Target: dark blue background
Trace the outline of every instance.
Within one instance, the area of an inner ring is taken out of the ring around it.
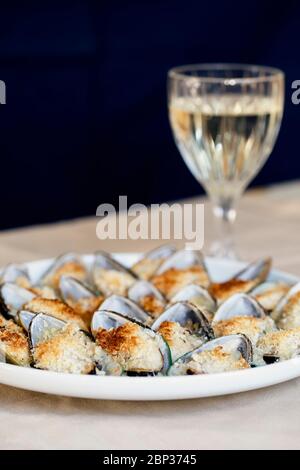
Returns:
[[[199,194],[202,190],[186,168],[174,144],[168,123],[166,103],[166,74],[170,67],[186,63],[220,61],[265,64],[282,68],[286,74],[286,110],[279,138],[272,156],[253,184],[262,184],[300,177],[299,136],[300,106],[291,104],[291,82],[300,78],[300,2],[253,0],[247,2],[195,0],[129,1],[124,0],[67,2],[62,0],[58,2],[0,2],[0,78],[7,84],[7,104],[0,107],[1,211],[0,228],[37,223],[95,213],[97,205],[103,202],[117,203],[118,194],[127,194],[130,202],[151,203]]]

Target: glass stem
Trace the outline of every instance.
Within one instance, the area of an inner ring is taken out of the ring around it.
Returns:
[[[216,225],[217,237],[215,242],[213,243],[211,251],[212,256],[223,258],[237,259],[237,255],[235,249],[234,239],[233,232],[233,225],[235,221],[236,217],[236,211],[232,201],[220,204],[215,204],[213,207],[213,212],[215,220]]]

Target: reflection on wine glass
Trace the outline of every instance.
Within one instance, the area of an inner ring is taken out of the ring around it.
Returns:
[[[219,238],[212,244],[211,255],[223,257],[236,257],[233,241],[232,226],[236,216],[236,204],[248,184],[261,168],[271,153],[279,131],[282,117],[284,101],[284,73],[277,69],[259,66],[230,64],[202,64],[178,67],[170,70],[168,76],[168,94],[169,116],[176,143],[185,162],[197,180],[203,185],[213,204],[213,211],[219,224]]]

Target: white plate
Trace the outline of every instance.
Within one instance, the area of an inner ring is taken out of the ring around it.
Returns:
[[[183,399],[223,395],[246,391],[265,387],[289,380],[300,376],[300,358],[295,358],[287,361],[258,368],[217,374],[193,376],[165,377],[109,377],[62,374],[0,363],[0,383],[29,390],[46,393],[83,398],[122,400],[166,400]],[[215,280],[224,280],[237,272],[246,265],[242,262],[207,258],[207,264],[211,277]],[[41,260],[27,264],[32,279],[37,279],[42,271],[48,266],[51,260]],[[273,270],[270,279],[281,280],[292,284],[300,280],[295,277],[285,273]],[[139,257],[135,254],[123,254],[116,255],[117,259],[129,266]],[[86,256],[85,261],[89,264],[92,256]]]

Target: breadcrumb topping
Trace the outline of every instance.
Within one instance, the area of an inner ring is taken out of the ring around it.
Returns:
[[[150,314],[152,318],[158,318],[163,312],[165,307],[163,303],[153,295],[147,295],[140,299],[139,303],[140,307]]]
[[[43,280],[43,284],[45,284],[55,289],[59,289],[59,283],[61,276],[70,276],[81,281],[85,280],[86,276],[86,270],[84,266],[74,261],[71,261],[64,264],[53,272],[49,273]]]
[[[275,332],[269,333],[264,336],[258,341],[257,346],[257,353],[263,358],[264,355],[276,356],[280,360],[285,360],[290,359],[300,354],[300,328],[296,328],[288,330],[282,330]]]
[[[288,299],[281,312],[279,318],[277,322],[279,328],[286,329],[295,328],[300,327],[300,292],[298,292]]]
[[[38,344],[33,351],[33,356],[36,368],[60,372],[75,374],[89,374],[94,368],[94,359],[95,347],[94,343],[90,340],[86,334],[79,330],[77,326],[73,324],[67,324],[65,327],[47,340]]]
[[[194,352],[186,362],[184,360],[180,360],[172,366],[172,375],[187,375],[210,374],[226,372],[230,371],[250,368],[249,364],[243,357],[240,351],[236,349],[231,349],[225,346],[220,345],[211,350],[205,350],[201,352]]]
[[[95,268],[94,277],[95,282],[100,291],[107,295],[115,294],[122,295],[126,295],[129,288],[135,282],[135,278],[129,273],[112,269]]]
[[[18,276],[14,281],[14,283],[20,287],[28,289],[31,287],[30,284],[29,279],[25,276]]]
[[[276,330],[276,326],[273,320],[269,317],[263,318],[248,317],[242,316],[244,317],[234,317],[226,320],[222,320],[213,324],[213,329],[216,337],[219,337],[234,334],[244,334],[249,338],[253,345],[255,345],[260,337],[268,332]]]
[[[160,326],[158,331],[163,337],[169,345],[171,351],[173,362],[175,360],[199,346],[204,342],[200,337],[193,334],[186,328],[182,327],[178,322],[164,321]]]
[[[277,305],[283,296],[286,295],[290,287],[290,286],[287,285],[282,283],[278,283],[275,287],[271,287],[263,292],[255,295],[255,298],[265,310],[270,311],[274,310]]]
[[[0,355],[3,355],[5,360],[23,366],[30,366],[31,359],[29,347],[28,340],[26,336],[21,327],[15,324],[13,320],[8,321],[0,317]]]
[[[166,271],[159,275],[154,276],[152,279],[153,284],[169,299],[177,293],[180,289],[189,284],[197,284],[207,288],[209,281],[208,276],[204,268],[200,266],[194,266],[189,268],[184,269],[180,269],[172,268]]]
[[[249,364],[242,356],[239,352],[232,353],[224,350],[223,346],[219,346],[214,349],[210,351],[204,351],[200,353],[192,355],[192,360],[188,363],[187,374],[210,374],[250,368]]]
[[[248,281],[236,279],[233,279],[223,283],[214,283],[209,287],[209,291],[212,296],[217,299],[220,303],[224,301],[228,298],[236,293],[245,293],[249,291],[256,286],[257,282],[256,280],[252,280]]]
[[[72,308],[63,302],[57,299],[48,299],[37,297],[28,302],[24,307],[24,309],[34,313],[43,313],[57,318],[64,321],[74,323],[82,329],[86,330],[87,328],[85,321],[81,317],[80,315],[75,312]]]
[[[153,259],[147,258],[143,258],[143,259],[139,261],[132,267],[132,271],[136,274],[142,279],[145,280],[149,280],[154,274],[160,266],[165,259],[166,258],[159,258]]]
[[[46,286],[38,286],[34,287],[30,287],[28,290],[40,297],[44,298],[53,299],[57,298],[57,296],[53,288]]]
[[[114,360],[121,365],[122,368],[127,371],[145,372],[150,371],[160,371],[163,366],[163,360],[156,338],[151,336],[147,331],[140,326],[134,323],[129,322],[117,328],[108,330],[101,329],[96,333],[96,342],[99,347],[107,353],[111,355]]]
[[[95,296],[93,297],[88,297],[82,298],[77,301],[69,298],[66,299],[66,303],[80,316],[85,323],[86,327],[89,328],[91,323],[91,321],[93,314],[98,308],[104,300],[104,296]]]

